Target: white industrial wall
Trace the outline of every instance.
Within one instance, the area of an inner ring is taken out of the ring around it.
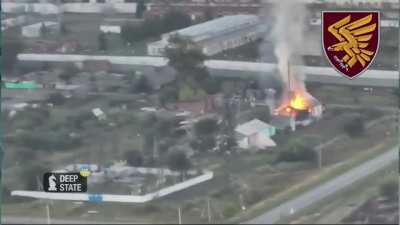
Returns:
[[[108,10],[113,11],[119,13],[129,13],[134,14],[136,11],[136,3],[68,3],[63,5],[63,8],[64,12],[83,13],[100,13],[104,12]]]
[[[315,81],[324,83],[336,83],[354,85],[366,85],[377,86],[398,87],[399,72],[394,70],[393,71],[385,70],[366,70],[361,76],[356,79],[350,80],[340,75],[336,70],[331,67],[298,66],[306,75],[306,81]],[[108,60],[111,64],[161,67],[167,65],[167,59],[162,57],[142,56],[112,56],[78,55],[48,54],[19,54],[17,59],[22,61],[51,62],[81,62],[87,60]],[[277,71],[276,64],[270,63],[249,62],[239,61],[215,60],[209,60],[204,63],[210,69],[239,71],[273,73]]]
[[[113,11],[117,13],[136,13],[136,3],[69,3],[63,4],[61,10],[55,4],[47,3],[20,3],[6,2],[2,2],[1,4],[3,12],[10,13],[15,12],[16,9],[20,10],[22,6],[25,12],[34,12],[42,14],[56,14],[62,11],[72,13],[101,13],[108,10]]]
[[[113,33],[120,34],[121,32],[121,26],[111,25],[100,25],[100,31],[101,31],[105,33]]]

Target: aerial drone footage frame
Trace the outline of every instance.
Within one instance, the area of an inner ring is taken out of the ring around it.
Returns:
[[[1,168],[1,224],[220,224],[325,224],[360,223],[397,224],[399,219],[398,197],[399,117],[400,94],[399,65],[399,33],[400,3],[396,0],[329,0],[325,1],[287,0],[46,0],[2,0],[2,65],[1,106],[2,110],[0,162]],[[345,73],[353,68],[352,75]]]

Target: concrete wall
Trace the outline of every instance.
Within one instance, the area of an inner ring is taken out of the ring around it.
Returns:
[[[63,5],[63,8],[64,12],[83,13],[101,13],[106,12],[125,13],[134,14],[136,11],[136,3],[68,3]]]
[[[62,5],[60,10],[56,4],[46,3],[24,3],[2,2],[1,4],[3,12],[11,13],[17,9],[15,8],[23,8],[23,11],[28,12],[34,12],[42,14],[57,14],[61,12],[76,13],[100,13],[107,12],[124,13],[132,13],[132,14],[136,12],[136,3],[67,3]]]
[[[170,194],[182,190],[209,180],[213,178],[213,172],[209,171],[202,175],[192,178],[180,183],[161,189],[155,192],[149,193],[145,195],[123,195],[101,194],[97,194],[95,195],[87,193],[54,193],[34,191],[24,191],[18,190],[10,192],[12,196],[18,196],[35,198],[44,199],[61,200],[80,201],[90,201],[90,198],[97,197],[100,202],[114,202],[137,203],[144,203]]]
[[[380,86],[389,87],[398,87],[399,71],[377,70],[368,69],[362,75],[352,80],[345,78],[334,69],[331,67],[323,67],[301,66],[295,68],[303,71],[306,75],[306,81],[313,81],[325,83],[334,83],[352,85]],[[162,67],[167,65],[167,59],[162,57],[138,56],[106,56],[84,55],[39,54],[19,54],[17,58],[21,61],[36,62],[80,62],[86,60],[108,60],[112,64],[143,66],[158,67]],[[226,74],[232,77],[238,76],[228,71],[264,73],[274,73],[277,71],[276,64],[270,63],[247,62],[239,61],[213,60],[209,60],[204,63],[209,69],[220,70],[227,70]]]
[[[113,33],[120,34],[121,32],[121,26],[113,25],[100,25],[100,26],[99,30],[105,33]]]
[[[2,2],[1,4],[2,10],[3,12],[10,13],[14,12],[16,8],[20,9],[23,8],[23,11],[28,12],[35,12],[43,14],[55,14],[59,13],[59,10],[57,6],[53,4],[49,3],[18,3],[6,2]]]

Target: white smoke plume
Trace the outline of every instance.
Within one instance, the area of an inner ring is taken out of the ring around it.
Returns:
[[[295,52],[300,52],[305,43],[303,39],[306,27],[307,9],[304,4],[298,2],[293,0],[270,0],[265,2],[265,6],[262,14],[267,13],[273,17],[266,16],[265,19],[272,19],[272,21],[265,21],[272,25],[272,29],[268,37],[264,38],[267,40],[271,40],[273,45],[275,57],[277,58],[278,67],[279,73],[287,88],[290,84],[290,90],[305,90],[304,81],[304,74],[293,66],[293,64],[300,65],[298,64],[303,64],[301,57],[295,56]],[[290,62],[290,75],[288,69],[288,65]],[[291,76],[289,85],[288,73],[290,77]],[[273,4],[271,9],[271,3]]]

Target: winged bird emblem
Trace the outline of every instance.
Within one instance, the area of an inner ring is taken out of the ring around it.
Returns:
[[[361,17],[359,16],[354,20],[351,12],[345,16],[340,17],[338,20],[329,24],[324,24],[325,33],[329,33],[333,37],[328,45],[326,40],[324,40],[328,57],[331,61],[335,61],[341,71],[347,72],[353,68],[358,67],[359,73],[370,64],[375,55],[377,48],[378,30],[378,22],[374,16],[374,13],[367,13]],[[335,54],[340,53],[342,54]]]

